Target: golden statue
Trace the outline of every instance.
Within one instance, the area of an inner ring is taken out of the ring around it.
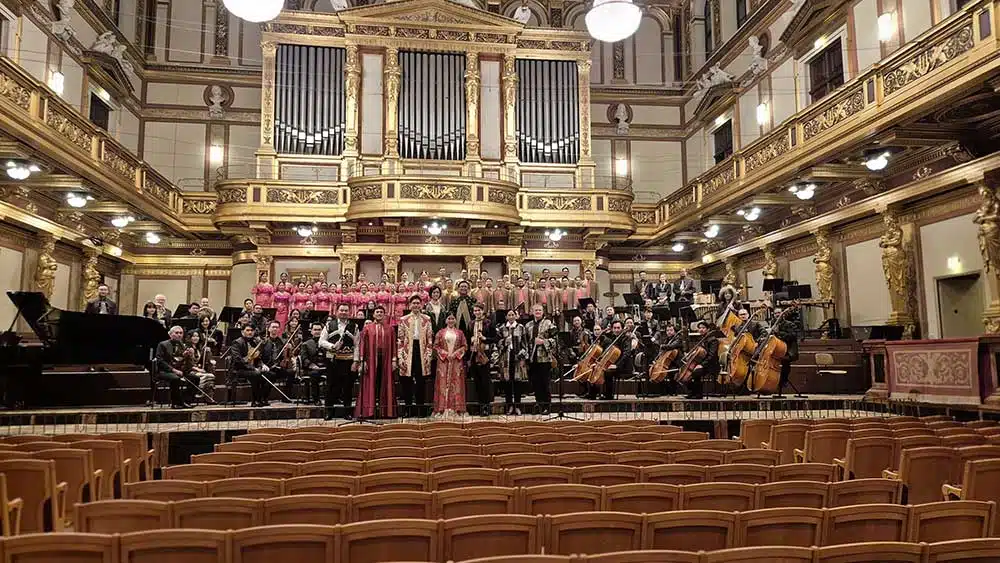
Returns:
[[[893,314],[905,314],[908,310],[908,288],[909,282],[908,259],[906,250],[903,246],[903,233],[895,213],[888,211],[883,214],[885,227],[885,232],[880,239],[879,245],[882,249],[882,262],[884,274],[888,287]]]
[[[85,260],[83,266],[83,288],[81,302],[81,308],[86,307],[88,302],[98,299],[98,288],[100,284],[101,276],[97,268],[98,260],[98,251],[87,249],[85,252]]]
[[[813,259],[815,266],[815,272],[817,283],[817,287],[820,299],[825,300],[834,300],[833,285],[833,280],[834,272],[832,264],[832,250],[829,240],[829,232],[825,231],[819,231],[815,233],[815,237],[817,244],[817,251]]]
[[[736,262],[734,258],[729,258],[724,261],[725,269],[725,274],[723,278],[723,284],[725,285],[736,286],[737,280]]]
[[[973,218],[973,222],[978,225],[978,234],[979,244],[985,271],[1000,274],[1000,200],[996,191],[982,182],[977,189],[982,201]]]
[[[55,239],[50,236],[43,236],[41,239],[41,246],[39,250],[39,255],[34,278],[34,284],[35,290],[44,294],[46,298],[51,298],[54,289],[55,277],[58,266],[56,261],[53,256],[55,249]]]
[[[764,263],[762,272],[765,279],[772,279],[776,278],[778,270],[778,265],[776,259],[775,250],[772,245],[767,245],[763,247]]]

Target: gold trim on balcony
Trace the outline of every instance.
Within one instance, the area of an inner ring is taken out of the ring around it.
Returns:
[[[387,217],[426,217],[433,216],[517,223],[520,219],[516,203],[517,185],[509,182],[479,178],[469,178],[449,176],[408,175],[404,176],[387,176],[355,177],[348,181],[350,205],[346,215],[349,220],[369,219]]]

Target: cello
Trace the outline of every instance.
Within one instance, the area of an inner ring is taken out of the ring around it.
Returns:
[[[728,350],[727,372],[728,378],[727,382],[736,386],[741,386],[745,383],[750,371],[750,364],[758,344],[750,330],[746,329],[754,321],[759,311],[750,317],[746,325],[738,331]]]
[[[572,381],[576,382],[588,380],[594,368],[595,363],[604,351],[599,344],[599,340],[595,338],[595,341],[591,344],[580,358],[574,370],[574,374]]]
[[[628,333],[630,341],[639,325],[635,325],[631,332],[627,333],[623,331],[615,338],[594,366],[590,378],[590,383],[596,385],[603,385],[605,380],[605,373],[610,366],[616,365],[622,355],[620,339]]]
[[[778,391],[780,380],[781,360],[786,357],[788,350],[788,344],[773,334],[775,328],[789,313],[797,308],[798,304],[796,303],[782,311],[769,328],[766,338],[756,349],[749,364],[750,375],[747,384],[750,391],[760,393],[774,393]]]
[[[718,328],[713,326],[702,338],[681,360],[681,367],[676,380],[680,383],[688,383],[691,379],[695,368],[706,358],[707,352],[704,343],[712,336],[718,337]]]
[[[658,383],[664,381],[670,370],[669,368],[680,354],[681,349],[673,348],[661,352],[654,362],[650,370],[650,374],[649,378],[651,382]],[[680,334],[676,334],[670,341],[680,338]]]

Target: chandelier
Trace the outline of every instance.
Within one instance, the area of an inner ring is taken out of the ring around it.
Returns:
[[[592,37],[600,41],[612,43],[626,39],[635,33],[638,29],[641,21],[642,13],[641,9],[630,0],[594,0],[592,8],[588,11],[585,17],[585,23],[588,31]]]
[[[259,23],[269,21],[275,19],[283,8],[284,0],[222,0],[227,10],[238,17],[249,22]]]

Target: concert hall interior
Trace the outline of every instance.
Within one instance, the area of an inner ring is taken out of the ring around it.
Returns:
[[[507,562],[999,561],[996,472],[1000,470],[1000,126],[1000,0],[0,0],[0,324],[0,559],[77,557],[81,561],[163,560],[182,545],[195,556],[236,562],[301,552],[325,561],[457,561],[518,554]],[[280,524],[325,524],[298,535]],[[444,491],[470,487],[464,506]],[[200,527],[169,537],[150,530]],[[410,524],[371,526],[390,515]],[[87,532],[33,539],[32,532]]]

